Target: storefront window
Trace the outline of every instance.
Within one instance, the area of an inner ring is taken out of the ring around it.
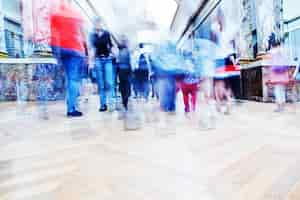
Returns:
[[[15,22],[8,19],[4,19],[5,35],[5,39],[7,52],[9,57],[17,57],[15,58],[23,57],[23,41],[22,30],[21,25]]]
[[[198,26],[195,32],[195,38],[204,39],[212,41],[218,45],[221,50],[218,52],[223,55],[219,56],[226,56],[232,53],[237,51],[237,47],[239,44],[239,33],[240,23],[239,8],[238,3],[232,3],[236,1],[230,0],[224,0],[209,12],[209,16],[202,22]]]

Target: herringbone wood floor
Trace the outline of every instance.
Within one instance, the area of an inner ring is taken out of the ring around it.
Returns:
[[[233,113],[229,116],[218,115],[216,129],[208,131],[200,129],[197,116],[188,118],[180,112],[175,115],[166,115],[151,108],[146,111],[147,116],[155,120],[146,121],[140,130],[127,132],[123,130],[123,121],[119,120],[116,113],[98,113],[95,98],[84,107],[85,117],[78,119],[67,119],[64,115],[64,106],[63,101],[49,104],[50,119],[46,121],[37,118],[37,105],[28,102],[21,111],[12,103],[0,103],[0,200],[115,200],[119,199],[138,200],[193,200],[300,200],[300,105],[296,114],[291,107],[281,115],[272,112],[274,105],[249,102],[234,107]]]

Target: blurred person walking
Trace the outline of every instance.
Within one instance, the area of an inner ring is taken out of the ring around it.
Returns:
[[[81,101],[84,101],[82,102],[87,103],[89,98],[90,91],[89,86],[90,86],[89,81],[90,83],[89,76],[89,64],[88,57],[89,57],[87,44],[85,42],[84,46],[85,50],[85,56],[83,65],[81,67],[81,75],[82,79],[81,86],[80,96],[82,97]]]
[[[183,60],[181,55],[178,51],[174,42],[169,40],[162,43],[161,45],[157,46],[152,56],[153,70],[151,71],[155,72],[157,79],[157,85],[159,97],[160,107],[163,111],[171,113],[176,113],[176,94],[177,92],[176,81],[184,72],[183,67]]]
[[[77,98],[78,99],[80,92],[80,86],[82,78],[81,70],[85,62],[85,47],[86,39],[84,31],[84,22],[83,18],[80,13],[73,6],[70,0],[62,0],[57,8],[53,10],[50,16],[51,32],[51,39],[50,43],[52,47],[52,51],[54,55],[57,59],[59,63],[63,65],[65,69],[66,84],[67,98],[66,102],[67,104],[67,117],[79,117],[83,114],[79,111]]]
[[[128,109],[128,101],[131,94],[131,59],[130,52],[128,46],[128,41],[127,39],[124,35],[119,46],[119,53],[117,57],[118,72],[119,82],[119,88],[121,95],[122,99],[122,103],[125,110],[126,112]]]
[[[94,30],[90,36],[90,41],[92,48],[92,59],[94,60],[95,66],[94,64],[95,69],[97,82],[98,86],[98,91],[100,98],[100,107],[99,111],[104,112],[108,110],[113,111],[115,108],[115,100],[116,96],[115,91],[115,86],[116,70],[113,64],[112,52],[111,52],[113,45],[110,33],[102,27],[102,22],[100,18],[96,18],[94,24]]]
[[[197,94],[199,81],[200,81],[198,76],[197,75],[195,70],[195,66],[192,58],[192,54],[191,52],[189,53],[185,53],[185,61],[184,66],[185,64],[186,73],[184,74],[184,78],[181,83],[180,85],[182,90],[184,103],[185,107],[185,113],[189,113],[191,110],[190,106],[190,102],[191,102],[192,110],[194,113],[196,110]]]
[[[158,101],[159,97],[158,84],[158,77],[156,72],[155,74],[155,71],[153,70],[154,66],[153,68],[154,64],[153,61],[150,56],[151,71],[150,74],[151,93],[151,97],[154,98],[156,98]]]
[[[200,120],[200,124],[203,129],[214,129],[216,125],[216,104],[214,96],[214,87],[215,65],[215,61],[214,63],[217,45],[209,39],[197,39],[195,42],[195,48],[194,55],[195,63],[197,70],[200,75],[200,90],[202,95],[203,93],[204,106],[201,112],[202,116]]]
[[[51,68],[54,66],[50,65],[37,65],[34,71],[33,76],[33,81],[36,82],[36,90],[37,88],[36,98],[38,105],[38,114],[39,118],[46,120],[48,120],[49,119],[48,102],[50,99],[50,92],[53,88],[53,84],[54,80],[52,80],[50,75],[51,73]]]
[[[285,107],[286,101],[286,87],[290,80],[289,73],[289,68],[288,66],[284,64],[288,61],[287,54],[281,45],[279,41],[278,41],[273,44],[271,49],[269,52],[271,56],[271,61],[272,65],[270,75],[270,79],[269,84],[273,85],[274,91],[275,100],[277,107],[274,111],[277,112],[283,112]]]
[[[231,76],[227,70],[227,66],[232,66],[228,64],[231,63],[228,61],[229,57],[228,57],[224,59],[217,59],[216,62],[216,72],[214,78],[214,93],[216,101],[217,110],[222,113],[225,114],[230,114],[232,101],[232,96],[233,96],[231,88],[229,83],[229,79]]]
[[[137,96],[137,97],[142,98],[146,101],[148,101],[149,94],[150,88],[150,78],[151,66],[149,54],[147,53],[143,43],[141,43],[140,45],[139,43],[139,48],[135,53],[133,57],[132,64],[132,68],[134,75],[134,89]]]

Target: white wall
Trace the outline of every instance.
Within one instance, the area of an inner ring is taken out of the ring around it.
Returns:
[[[284,8],[284,19],[287,20],[291,19],[295,17],[300,16],[299,0],[283,0]]]
[[[9,18],[15,21],[20,22],[21,20],[21,15],[20,4],[20,0],[2,0],[2,4],[4,15]]]

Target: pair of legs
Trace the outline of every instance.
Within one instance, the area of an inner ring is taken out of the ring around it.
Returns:
[[[46,78],[46,80],[41,79],[43,80],[39,80],[37,90],[37,99],[39,106],[39,113],[40,117],[44,119],[48,119],[48,108],[47,103],[49,100],[49,92],[48,92],[51,85]]]
[[[137,77],[137,73],[135,70],[133,73],[132,86],[134,87],[132,88],[134,93],[134,98],[137,98],[138,94],[138,86],[137,82],[138,84]]]
[[[53,84],[51,84],[51,78],[50,76],[51,68],[54,66],[50,65],[44,64],[43,64],[36,65],[36,66],[34,74],[34,79],[37,83],[37,92],[36,99],[38,103],[39,107],[39,116],[44,119],[48,119],[48,109],[47,102],[48,104],[50,94],[49,93],[50,89],[52,89]]]
[[[134,71],[135,79],[135,91],[137,94],[135,95],[142,97],[146,100],[148,99],[149,93],[149,71],[147,70],[142,69],[138,69]]]
[[[190,112],[190,98],[191,96],[191,101],[192,109],[193,113],[196,109],[197,93],[198,88],[198,84],[192,84],[182,83],[181,86],[185,108],[185,112],[187,113]]]
[[[159,98],[158,90],[157,77],[153,75],[150,77],[151,88],[152,98],[155,98],[155,96],[158,100]]]
[[[112,59],[110,58],[96,58],[95,65],[95,69],[98,88],[98,92],[100,97],[100,111],[106,111],[107,109],[107,104],[111,110],[115,104],[115,73],[116,75],[115,69],[112,63]]]
[[[283,84],[275,84],[274,86],[274,90],[275,100],[277,105],[277,109],[274,111],[278,112],[282,112],[284,109],[284,108],[286,101],[286,86]]]
[[[131,86],[130,82],[131,76],[131,72],[130,68],[123,68],[119,69],[119,82],[120,80],[119,87],[122,99],[122,103],[126,111],[127,109],[128,111],[128,101],[131,94]]]
[[[72,116],[74,115],[79,116],[83,115],[78,111],[78,102],[77,100],[80,94],[80,88],[82,76],[81,75],[81,71],[82,67],[84,64],[84,57],[82,53],[74,50],[57,47],[52,47],[52,50],[54,54],[57,59],[59,64],[63,65],[65,69],[66,91],[67,96],[66,101],[67,107],[67,111],[68,115]]]
[[[175,112],[176,110],[176,82],[175,77],[171,76],[165,76],[163,77],[159,77],[158,81],[159,95],[160,98],[159,99],[161,108],[166,112]]]
[[[204,101],[205,105],[202,111],[200,112],[204,114],[202,116],[200,120],[200,121],[204,129],[214,129],[216,125],[216,117],[217,117],[215,101],[214,94],[214,82],[212,77],[208,76],[203,79],[200,84],[201,88],[202,93],[203,91],[204,97]]]
[[[81,86],[81,90],[80,92],[82,97],[84,101],[84,102],[88,102],[90,93],[91,93],[90,84],[90,80],[86,78],[84,78],[83,80],[82,78]]]
[[[214,87],[215,95],[217,106],[217,107],[220,111],[223,105],[227,106],[226,107],[226,113],[230,113],[231,103],[232,98],[231,97],[232,95],[231,90],[226,87],[226,85],[225,80],[222,80],[218,79],[220,80],[215,80]]]

